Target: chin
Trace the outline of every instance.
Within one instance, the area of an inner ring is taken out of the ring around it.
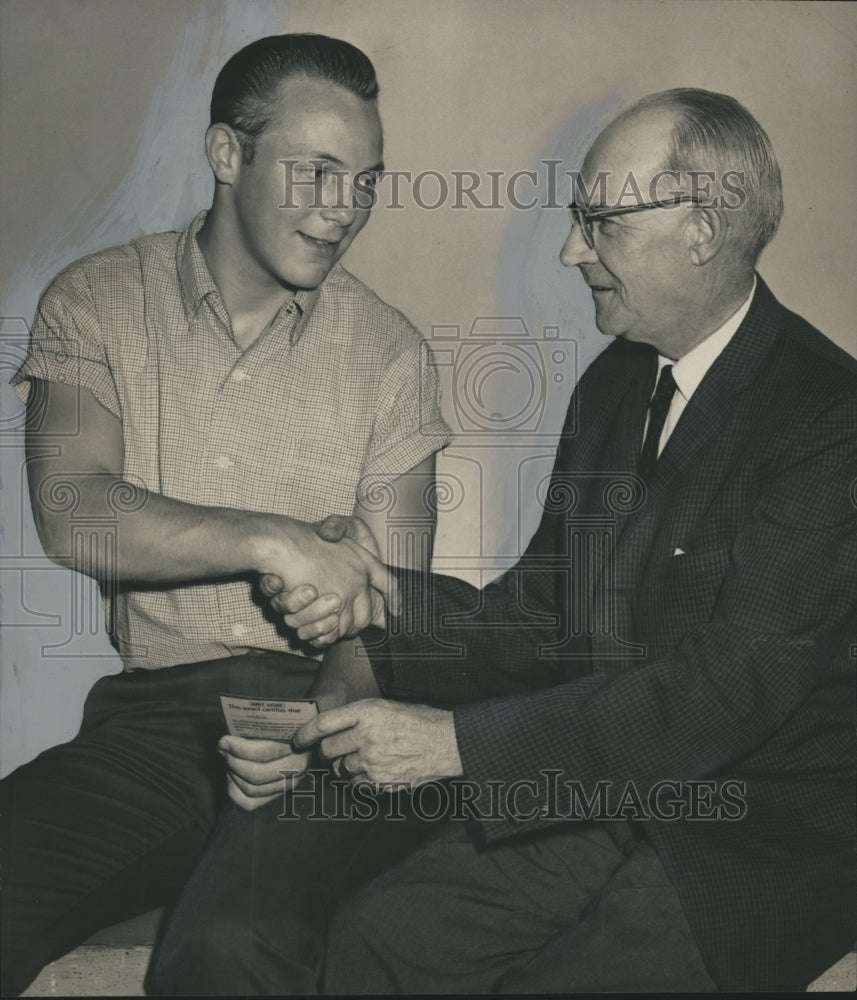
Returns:
[[[329,267],[319,268],[309,268],[295,269],[279,276],[281,283],[291,288],[302,290],[312,290],[319,286],[327,276],[332,268],[332,263]]]
[[[595,323],[596,327],[603,336],[618,337],[622,337],[626,336],[626,331],[611,324],[605,320],[600,321],[596,315]]]

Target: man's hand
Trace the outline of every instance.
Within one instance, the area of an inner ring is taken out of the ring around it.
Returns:
[[[289,745],[282,742],[226,735],[219,740],[218,749],[227,766],[228,795],[231,800],[245,810],[252,811],[278,798],[291,789],[306,769],[309,753],[295,753]]]
[[[307,583],[288,590],[280,577],[269,574],[262,577],[260,584],[263,591],[271,600],[272,609],[285,615],[285,623],[296,630],[300,638],[319,646],[328,645],[340,637],[354,634],[360,629],[355,627],[354,631],[343,631],[339,599],[336,592],[325,593],[322,589]],[[315,526],[318,537],[327,542],[360,547],[370,554],[374,564],[380,559],[380,549],[372,532],[361,518],[332,515]],[[395,614],[398,610],[398,595],[394,579],[388,570],[387,580],[394,588],[383,593],[374,588],[371,594],[372,606],[371,623],[383,627],[385,623],[385,602]]]
[[[355,516],[348,517],[339,515],[330,515],[315,526],[316,532],[322,539],[331,542],[338,542],[347,537],[351,539],[380,559],[381,553],[378,542],[371,530],[362,518]]]
[[[343,758],[346,773],[358,780],[381,785],[389,784],[413,787],[435,780],[462,775],[462,766],[457,745],[452,712],[421,705],[407,705],[382,699],[366,699],[323,712],[304,725],[294,737],[296,749],[305,749],[317,744],[320,754],[327,759]]]
[[[398,611],[398,591],[395,579],[386,566],[367,548],[342,531],[337,542],[327,542],[311,526],[292,521],[283,568],[278,568],[276,557],[269,557],[260,579],[261,590],[270,597],[273,610],[287,615],[286,624],[297,629],[300,638],[320,646],[329,644],[342,637],[356,635],[369,624],[384,626],[386,605]],[[352,532],[367,541],[368,527],[362,530],[355,526]],[[291,607],[305,609],[299,617],[292,616]],[[287,590],[289,581],[295,581],[295,586]]]

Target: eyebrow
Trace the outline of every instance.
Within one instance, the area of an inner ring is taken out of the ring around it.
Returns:
[[[609,212],[615,209],[620,209],[631,206],[598,204],[596,205],[579,206],[588,214],[596,215],[600,212]],[[572,206],[569,203],[569,210]],[[612,219],[603,221],[613,221]],[[635,213],[627,213],[631,215]]]
[[[309,150],[297,150],[296,155],[308,158],[308,159],[323,160],[344,168],[347,166],[342,160],[332,154],[321,151]],[[384,171],[385,167],[383,160],[370,167],[361,169],[360,173],[380,173]]]

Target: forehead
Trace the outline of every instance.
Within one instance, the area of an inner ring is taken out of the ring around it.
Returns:
[[[658,108],[637,113],[609,124],[598,136],[587,154],[581,169],[581,179],[593,197],[584,199],[590,203],[616,204],[623,194],[622,204],[629,204],[628,191],[632,189],[629,177],[633,177],[639,191],[647,191],[652,178],[662,169],[668,152],[676,114],[672,109]]]
[[[279,85],[275,101],[275,111],[270,125],[263,135],[269,135],[279,145],[287,145],[294,151],[315,151],[333,154],[345,161],[356,158],[369,159],[369,166],[380,160],[383,146],[383,133],[376,100],[364,100],[341,87],[327,81],[299,75],[288,78]]]

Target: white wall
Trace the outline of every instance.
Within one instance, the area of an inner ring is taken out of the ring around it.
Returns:
[[[857,297],[855,57],[857,10],[853,4],[717,0],[291,0],[8,0],[0,6],[1,295],[4,383],[18,365],[38,292],[63,264],[91,250],[159,229],[180,228],[210,196],[201,143],[211,82],[224,58],[251,39],[279,31],[318,31],[347,38],[371,55],[381,81],[387,164],[391,169],[480,172],[536,169],[547,158],[573,169],[598,125],[635,96],[667,87],[693,85],[731,93],[757,115],[773,141],[784,174],[786,213],[780,233],[762,260],[761,272],[781,299],[857,355]],[[538,472],[546,470],[574,378],[574,351],[581,367],[603,347],[581,279],[557,263],[567,219],[562,210],[424,210],[405,197],[402,211],[377,211],[345,263],[430,335],[434,326],[469,328],[476,316],[519,315],[527,327],[537,349],[547,373],[532,367],[534,394],[523,424],[510,421],[502,439],[463,435],[440,465],[456,493],[439,527],[437,567],[475,579],[511,562],[539,518],[537,505],[527,499]],[[89,589],[41,558],[24,487],[17,399],[4,384],[2,468],[4,547],[0,570],[3,628],[0,745],[3,772],[75,733],[85,692],[95,677],[120,667],[86,605],[75,620],[73,601],[88,600]],[[483,428],[495,410],[507,416],[523,401],[521,375],[509,370],[485,377],[484,411],[479,412],[470,383],[451,379],[467,357],[459,344],[457,369],[448,369],[445,407],[451,424],[470,419]],[[560,347],[541,339],[543,326],[557,328]],[[566,359],[549,372],[555,349]]]

